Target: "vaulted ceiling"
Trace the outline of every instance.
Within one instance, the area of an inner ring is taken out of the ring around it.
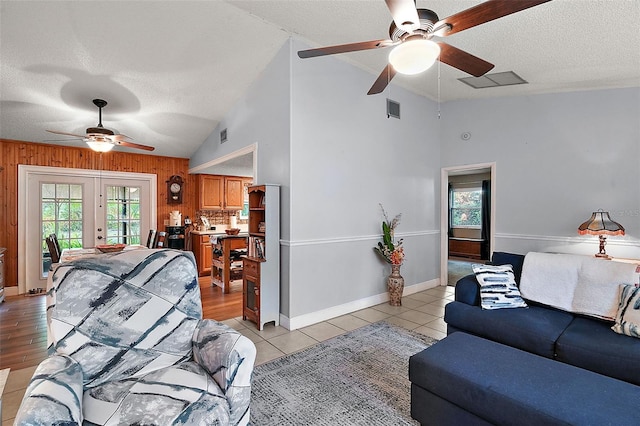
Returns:
[[[189,158],[229,110],[239,100],[291,35],[314,47],[387,38],[391,16],[383,0],[142,1],[0,1],[0,138],[78,146],[82,143],[47,133],[46,129],[80,133],[98,122],[98,112],[91,99],[100,98],[109,101],[103,112],[103,124],[132,137],[135,142],[155,146],[154,154]],[[514,71],[529,83],[525,85],[475,90],[457,80],[468,75],[447,65],[437,66],[418,76],[397,76],[392,82],[431,99],[449,100],[624,87],[640,87],[640,2],[636,0],[555,0],[445,38],[447,42],[495,64],[494,72]],[[376,50],[335,55],[370,73],[369,88],[387,62],[388,50]],[[418,7],[431,9],[443,18],[482,2],[478,0],[417,0]],[[327,58],[312,58],[305,61],[323,61]]]

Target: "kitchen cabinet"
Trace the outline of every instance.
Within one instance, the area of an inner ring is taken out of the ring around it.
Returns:
[[[260,185],[248,187],[249,205],[249,238],[246,256],[243,261],[243,319],[255,322],[258,329],[263,331],[265,323],[274,322],[275,326],[279,326],[280,276],[280,234],[279,223],[280,187],[276,185]]]
[[[199,199],[199,209],[204,210],[220,210],[223,208],[224,192],[224,177],[216,175],[207,175],[202,174],[198,175],[199,193],[198,201]]]
[[[242,210],[244,198],[243,193],[243,179],[240,177],[225,177],[224,182],[225,208],[229,210]]]
[[[212,246],[210,242],[210,236],[207,234],[192,234],[192,248],[196,261],[199,276],[209,275],[211,273],[212,265]]]
[[[198,205],[200,210],[242,210],[244,202],[244,185],[246,182],[246,178],[232,176],[210,175],[201,174],[198,179],[199,189]]]

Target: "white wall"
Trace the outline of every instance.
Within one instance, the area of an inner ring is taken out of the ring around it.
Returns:
[[[390,215],[404,213],[397,235],[405,239],[407,259],[402,271],[407,286],[436,285],[439,274],[439,201],[440,157],[438,135],[440,123],[433,102],[396,87],[393,91],[393,99],[401,103],[401,119],[387,119],[385,94],[367,97],[366,93],[376,77],[333,57],[302,60],[297,57],[296,51],[309,47],[291,39],[281,50],[250,90],[191,159],[191,168],[258,142],[258,183],[277,183],[282,185],[281,212],[281,311],[285,325],[296,328],[383,301],[386,296],[386,277],[390,271],[390,267],[379,259],[372,248],[380,240],[382,216],[378,203],[383,203]],[[228,128],[229,141],[220,146],[219,130]]]
[[[407,260],[401,271],[407,286],[434,280],[439,276],[439,204],[440,154],[436,105],[431,101],[394,86],[391,98],[401,103],[401,120],[386,117],[386,93],[367,97],[367,91],[377,76],[365,72],[334,57],[327,57],[302,60],[295,55],[296,51],[308,47],[294,40],[292,53],[291,238],[289,243],[290,271],[290,318],[295,318],[324,309],[386,293],[386,277],[390,271],[390,267],[380,260],[372,248],[380,240],[382,216],[379,203],[383,204],[390,215],[403,214],[397,236],[404,237]]]
[[[612,219],[621,223],[627,230],[626,237],[610,237],[606,252],[617,257],[640,257],[640,93],[640,89],[635,88],[450,102],[443,106],[442,167],[496,161],[496,250],[524,253],[534,250],[592,254],[598,251],[597,237],[577,236],[577,227],[590,216],[591,212],[601,208],[611,213]],[[464,132],[471,132],[471,140],[463,141],[460,136]]]
[[[382,216],[377,203],[382,203],[390,215],[404,214],[396,236],[404,238],[407,258],[402,270],[406,286],[416,288],[439,282],[440,168],[444,167],[496,162],[496,250],[524,253],[533,250],[573,252],[592,254],[598,249],[594,238],[576,236],[576,227],[598,208],[606,209],[628,229],[627,237],[609,239],[608,253],[621,257],[639,257],[640,217],[640,119],[640,88],[452,102],[442,105],[442,119],[437,119],[437,104],[393,85],[391,98],[401,103],[401,120],[386,118],[386,92],[375,96],[365,95],[376,77],[333,57],[300,60],[295,52],[308,46],[290,39],[251,89],[191,159],[191,168],[251,144],[258,143],[258,183],[282,184],[281,213],[281,311],[285,325],[296,328],[384,301],[389,266],[377,258],[372,248],[380,240]],[[228,127],[229,141],[219,145],[219,129]],[[464,131],[473,134],[468,142],[459,137]]]

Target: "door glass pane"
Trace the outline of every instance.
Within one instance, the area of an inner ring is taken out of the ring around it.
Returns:
[[[58,183],[41,183],[41,206],[40,210],[41,226],[41,276],[46,278],[51,262],[50,254],[45,240],[51,233],[56,235],[62,249],[69,248],[82,247],[82,185],[78,184]]]
[[[106,214],[106,244],[140,244],[141,240],[140,227],[140,187],[112,186],[108,186],[106,190],[107,195]]]

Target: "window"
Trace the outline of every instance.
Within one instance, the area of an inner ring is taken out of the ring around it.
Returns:
[[[63,183],[42,183],[40,187],[41,241],[41,253],[42,263],[41,276],[46,277],[51,263],[50,255],[45,240],[51,234],[56,234],[61,249],[82,247],[83,229],[83,210],[82,206],[83,192],[82,185]]]
[[[482,220],[482,187],[467,185],[454,186],[451,192],[451,226],[461,228],[481,228]]]
[[[107,228],[106,241],[107,244],[140,244],[141,239],[140,220],[140,188],[136,187],[116,186],[107,186],[107,192],[106,223]]]

